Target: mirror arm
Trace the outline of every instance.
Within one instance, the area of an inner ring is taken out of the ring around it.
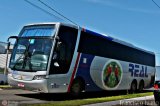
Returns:
[[[11,36],[7,39],[8,43],[10,39],[16,39],[17,41],[18,37],[19,36]]]
[[[16,39],[17,41],[18,37],[19,36],[10,36],[7,40],[7,51],[6,62],[4,71],[4,75],[7,75],[8,70],[7,66],[8,68],[8,56],[10,47],[10,43],[9,40],[12,39]]]
[[[60,41],[58,40],[60,40],[59,36],[56,36],[56,40]]]

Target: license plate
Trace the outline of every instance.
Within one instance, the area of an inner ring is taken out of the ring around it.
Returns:
[[[18,87],[24,87],[24,84],[22,83],[18,83]]]

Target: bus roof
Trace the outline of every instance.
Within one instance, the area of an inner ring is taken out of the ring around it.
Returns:
[[[156,55],[154,54],[156,53],[143,49],[138,47],[133,45],[133,44],[120,40],[107,35],[98,33],[87,29],[81,27],[82,29],[83,30],[88,33],[90,33],[96,36],[99,36],[107,39],[111,41],[116,42],[123,45],[127,45],[126,46],[134,48],[148,53]],[[58,25],[56,24],[68,26],[78,29],[79,26],[74,26],[76,25],[66,23],[58,22],[48,22],[46,23],[36,23],[25,25],[27,26],[42,25],[54,25],[52,24]]]

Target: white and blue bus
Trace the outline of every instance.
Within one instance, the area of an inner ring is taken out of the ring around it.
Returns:
[[[73,25],[56,22],[54,23],[47,23],[33,24],[24,26],[18,36],[11,36],[10,39],[15,37],[16,41],[12,53],[9,65],[8,80],[10,85],[31,90],[36,90],[40,92],[51,93],[57,93],[70,92],[74,94],[78,94],[83,91],[120,90],[130,90],[134,91],[143,89],[149,87],[154,83],[155,73],[155,53],[141,49],[133,45],[119,40],[111,37],[107,36]]]

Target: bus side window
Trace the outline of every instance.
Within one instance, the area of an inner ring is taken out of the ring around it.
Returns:
[[[66,59],[66,44],[63,42],[58,42],[57,47],[58,51],[57,49],[58,54],[57,52],[58,57],[57,57],[59,61],[65,61]]]
[[[59,38],[56,43],[56,45],[54,49],[53,57],[51,62],[49,74],[63,74],[68,72],[71,64],[72,59],[74,52],[75,47],[77,38],[78,30],[70,27],[62,26],[61,26],[59,31],[58,38]]]
[[[54,63],[53,61],[53,66],[51,67],[55,67],[54,70],[54,71],[63,72],[64,71],[66,66],[65,67],[66,63],[65,64],[66,60],[66,46],[64,42],[57,42],[57,43],[54,56],[53,59]]]

